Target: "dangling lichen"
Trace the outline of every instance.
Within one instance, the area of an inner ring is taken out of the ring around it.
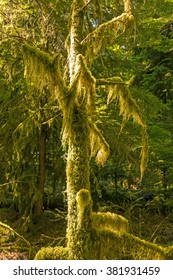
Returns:
[[[76,100],[80,105],[84,103],[88,111],[93,111],[91,110],[95,109],[95,102],[94,98],[95,94],[95,89],[96,81],[91,72],[87,66],[86,62],[84,57],[81,54],[77,56],[75,70],[75,77],[71,86],[71,90],[75,92],[76,94]]]
[[[102,24],[92,32],[89,34],[87,36],[81,43],[82,45],[86,46],[87,50],[87,55],[89,60],[92,61],[93,57],[97,55],[100,50],[102,49],[103,45],[112,40],[114,40],[122,34],[123,34],[129,25],[134,22],[134,18],[132,14],[132,5],[131,0],[127,0],[125,1],[124,2],[124,13],[117,17],[115,17],[111,20],[107,22]]]
[[[85,59],[82,55],[78,55],[76,59],[75,74],[75,76],[71,85],[68,92],[69,97],[65,107],[63,109],[63,118],[62,139],[62,140],[64,148],[67,144],[67,139],[69,139],[71,129],[71,125],[73,116],[73,111],[74,107],[82,108],[82,110],[86,112],[86,115],[92,115],[95,109],[95,91],[96,81],[91,72],[87,66]]]
[[[42,93],[44,88],[48,87],[51,92],[58,98],[60,105],[62,102],[62,93],[65,87],[65,85],[61,76],[60,70],[60,66],[61,54],[55,55],[57,56],[51,57],[49,54],[42,51],[35,47],[34,47],[27,44],[23,45],[23,55],[25,67],[25,71],[24,74],[29,86],[33,86],[38,89],[40,93]]]
[[[103,165],[106,161],[109,155],[110,150],[109,147],[109,146],[102,134],[98,128],[94,123],[95,122],[91,121],[89,122],[90,126],[90,141],[91,153],[91,157],[96,157],[96,163],[99,165]]]
[[[119,101],[120,109],[120,115],[122,115],[124,121],[128,120],[129,118],[133,118],[134,122],[142,126],[144,125],[144,120],[143,122],[141,111],[135,100],[133,99],[127,86],[120,77],[116,77],[110,81],[109,82],[110,84],[108,88],[108,96],[107,100],[108,104],[114,100],[118,99],[117,100]]]
[[[132,118],[134,122],[135,123],[141,126],[142,130],[142,143],[141,160],[140,167],[141,177],[141,181],[144,174],[145,169],[146,169],[148,158],[148,138],[146,126],[144,119],[143,121],[142,113],[138,105],[134,99],[132,97],[129,89],[127,85],[120,77],[111,77],[113,78],[109,78],[101,79],[97,80],[97,85],[103,85],[103,84],[107,85],[108,89],[108,93],[107,102],[108,104],[115,100],[119,101],[120,110],[120,114],[123,118],[121,128],[122,131],[126,121],[130,118]]]

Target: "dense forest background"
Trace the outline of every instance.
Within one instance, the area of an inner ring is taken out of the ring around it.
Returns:
[[[89,164],[90,168],[90,185],[93,211],[101,213],[109,212],[119,214],[128,220],[130,233],[140,238],[165,247],[173,245],[173,62],[173,0],[133,0],[133,15],[135,19],[127,28],[118,25],[115,36],[107,30],[104,34],[105,39],[102,46],[91,50],[95,54],[89,53],[87,62],[93,75],[100,83],[96,88],[94,120],[110,149],[108,159],[104,164],[100,164],[92,157]],[[29,51],[34,54],[38,49],[38,65],[41,55],[48,54],[53,57],[61,53],[60,68],[63,80],[70,83],[68,74],[69,48],[69,31],[74,8],[71,2],[77,1],[52,0],[48,1],[24,0],[0,0],[0,51],[1,55],[0,66],[0,151],[0,252],[1,258],[33,258],[37,251],[44,246],[65,246],[68,202],[66,185],[67,179],[67,154],[62,143],[62,130],[64,115],[57,100],[48,86],[38,81],[39,85],[45,89],[40,92],[31,79],[29,88],[26,76],[26,51],[23,46],[31,46]],[[134,123],[134,119],[124,117],[122,110],[119,105],[120,101],[113,97],[113,87],[108,90],[102,79],[103,78],[119,77],[127,87],[146,125],[148,134],[148,156],[143,157],[148,166],[141,168],[141,152],[142,144],[140,126]],[[82,39],[93,32],[101,25],[122,14],[124,10],[124,1],[92,0],[94,1],[84,1],[83,14]],[[37,70],[42,71],[41,65]]]

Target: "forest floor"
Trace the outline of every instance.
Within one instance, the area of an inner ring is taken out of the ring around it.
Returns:
[[[29,259],[33,259],[36,253],[40,248],[50,246],[65,246],[66,222],[66,213],[57,209],[51,210],[45,210],[42,221],[37,225],[32,225],[32,228],[28,231],[24,230],[24,227],[21,227],[21,219],[19,219],[18,213],[13,209],[3,207],[5,208],[0,208],[0,222],[8,226],[3,226],[0,223],[0,260]],[[137,206],[130,205],[122,212],[122,208],[117,209],[117,205],[110,203],[102,203],[99,210],[106,212],[108,211],[120,214],[129,220],[130,232],[136,236],[163,246],[169,246],[173,244],[173,213],[172,211],[166,214],[161,213],[158,211]]]
[[[32,225],[31,229],[24,232],[25,230],[21,225],[21,221],[18,216],[16,212],[10,208],[0,208],[0,221],[6,225],[10,226],[10,228],[0,225],[0,260],[17,260],[33,259],[37,251],[43,247],[63,245],[65,244],[66,223],[66,219],[64,213],[59,211],[55,209],[54,211],[50,210],[45,211],[41,222],[37,225]]]

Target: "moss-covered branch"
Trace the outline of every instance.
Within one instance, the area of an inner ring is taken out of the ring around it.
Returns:
[[[132,4],[132,0],[124,0],[124,11],[127,13],[132,14],[132,10],[133,6]]]
[[[121,78],[116,76],[116,77],[105,78],[101,78],[96,80],[96,86],[107,85],[115,85],[119,84],[122,85],[127,85]]]
[[[99,51],[103,48],[104,44],[106,45],[107,42],[109,42],[114,39],[114,40],[125,32],[125,31],[129,26],[133,25],[134,19],[134,18],[130,11],[129,7],[126,7],[126,12],[117,17],[115,17],[111,20],[102,24],[92,32],[89,34],[87,36],[81,43],[81,45],[83,45],[87,48],[88,56],[90,60],[96,55],[97,55]]]
[[[56,247],[48,247],[40,249],[35,256],[34,260],[67,260],[68,258],[68,252],[67,248],[61,247],[62,246],[58,246]]]
[[[7,229],[12,232],[18,237],[25,242],[28,247],[30,248],[31,246],[30,242],[26,240],[23,236],[18,233],[8,225],[7,225],[4,223],[0,222],[0,226]]]
[[[89,191],[90,190],[82,189],[76,194],[77,208],[77,237],[78,237],[75,250],[78,250],[78,256],[82,257],[85,256],[85,259],[106,260],[111,260],[109,259],[118,260],[159,260],[172,259],[173,253],[173,248],[172,246],[165,248],[156,244],[143,240],[133,235],[128,232],[128,221],[124,217],[110,212],[104,213],[96,212],[92,212],[91,208],[92,204],[91,197]],[[35,259],[63,260],[69,258],[68,248],[58,247],[52,248],[48,247],[42,249],[36,254]]]
[[[123,119],[121,129],[122,130],[124,126],[126,121],[130,118],[132,118],[136,124],[140,125],[142,130],[142,142],[141,159],[140,168],[141,178],[141,182],[147,165],[148,157],[148,138],[147,127],[142,115],[142,113],[138,105],[131,95],[128,85],[128,83],[125,83],[121,78],[116,76],[116,77],[97,79],[96,81],[96,85],[99,86],[103,85],[107,86],[108,92],[108,96],[107,100],[108,104],[115,100],[118,100],[120,108],[120,115],[122,115]]]
[[[132,234],[125,232],[120,233],[110,229],[99,229],[92,235],[96,237],[93,240],[93,246],[94,250],[93,251],[98,253],[98,247],[99,249],[99,255],[95,255],[94,258],[103,260],[108,259],[106,260],[113,259],[118,260],[122,259],[126,260],[130,259],[131,260],[161,260],[168,259],[164,248],[155,244],[141,239],[132,235]]]
[[[92,212],[92,227],[97,230],[98,229],[103,229],[116,231],[120,233],[128,231],[129,227],[128,220],[127,220],[122,216],[118,215],[114,213],[106,212],[107,213],[97,212],[98,213]]]

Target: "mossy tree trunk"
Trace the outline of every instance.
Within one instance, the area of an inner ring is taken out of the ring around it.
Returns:
[[[89,125],[88,120],[86,104],[84,103],[80,103],[79,100],[75,100],[71,115],[70,135],[68,141],[68,150],[66,174],[67,174],[67,185],[68,207],[68,215],[67,238],[67,245],[69,252],[69,259],[85,259],[89,258],[89,248],[88,244],[90,241],[90,222],[88,221],[87,227],[84,228],[79,226],[78,221],[78,215],[77,202],[76,197],[78,192],[82,189],[90,189],[90,183],[89,181],[90,173],[89,169],[90,153]],[[73,2],[71,20],[70,40],[69,59],[69,64],[70,84],[73,84],[76,76],[77,62],[77,57],[82,51],[81,47],[80,42],[82,38],[82,23],[83,21],[82,8],[84,5],[84,1],[75,0]],[[75,91],[73,94],[76,95]]]
[[[82,189],[90,189],[89,176],[89,130],[86,114],[84,110],[76,105],[73,110],[71,129],[72,134],[69,140],[68,154],[67,161],[67,185],[68,207],[68,218],[67,235],[69,255],[69,259],[87,259],[89,254],[88,249],[90,248],[86,245],[90,242],[90,220],[86,228],[79,227],[78,220],[77,198],[77,193]]]

